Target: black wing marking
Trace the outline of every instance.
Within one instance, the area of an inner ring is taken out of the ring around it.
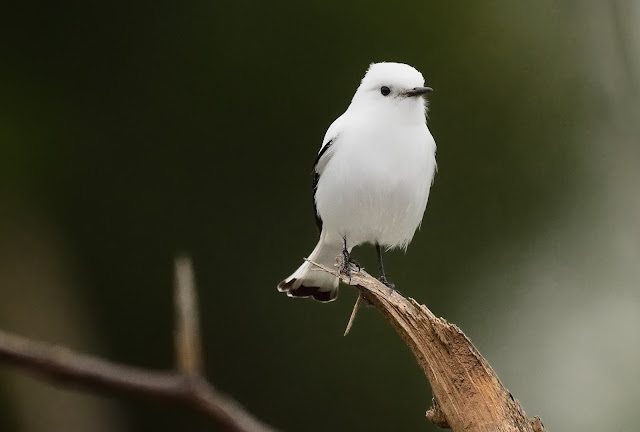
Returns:
[[[313,173],[313,182],[312,186],[313,190],[313,202],[314,214],[317,227],[319,232],[323,231],[322,230],[323,223],[317,211],[316,201],[315,196],[316,196],[317,186],[321,175],[317,171],[317,166],[323,156],[327,151],[334,143],[335,139],[331,139],[327,144],[323,146],[316,158],[314,162]]]

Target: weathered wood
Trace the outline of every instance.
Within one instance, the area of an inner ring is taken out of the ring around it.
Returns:
[[[529,420],[518,402],[502,384],[488,363],[459,328],[436,316],[425,306],[410,298],[405,298],[396,291],[391,292],[389,288],[365,272],[353,268],[350,275],[338,274],[336,270],[314,263],[318,267],[340,277],[342,282],[355,286],[366,300],[377,308],[392,325],[410,348],[431,384],[434,402],[432,407],[427,413],[427,417],[437,425],[458,432],[545,432],[539,418]]]

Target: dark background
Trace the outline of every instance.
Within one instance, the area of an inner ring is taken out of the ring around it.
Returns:
[[[4,15],[0,92],[0,323],[4,329],[130,364],[158,369],[172,368],[172,261],[181,250],[194,258],[206,348],[206,369],[214,384],[266,422],[284,431],[387,431],[438,430],[423,417],[431,399],[429,386],[407,347],[373,308],[363,309],[349,337],[341,337],[355,299],[355,290],[343,286],[338,301],[330,304],[290,299],[276,292],[275,285],[298,266],[318,240],[311,209],[310,170],[326,128],[346,107],[370,62],[403,61],[422,71],[431,87],[429,127],[438,145],[438,172],[423,223],[408,251],[388,254],[387,271],[400,290],[461,327],[483,353],[530,416],[540,415],[549,430],[632,430],[639,422],[638,401],[640,305],[637,283],[640,258],[639,129],[639,7],[623,2],[410,2],[161,2],[14,3]],[[56,389],[0,366],[0,429],[11,431],[117,430],[121,431],[208,430],[199,416],[175,407]],[[371,246],[354,251],[365,267],[375,268]]]

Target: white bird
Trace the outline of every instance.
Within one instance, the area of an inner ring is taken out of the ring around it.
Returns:
[[[420,72],[406,64],[384,62],[371,64],[346,111],[328,129],[315,162],[313,187],[315,216],[320,233],[319,241],[308,259],[331,268],[341,252],[347,264],[345,270],[349,270],[350,254],[353,247],[368,242],[375,245],[381,274],[380,280],[393,289],[385,277],[381,249],[407,248],[422,220],[436,169],[436,144],[426,124],[426,104],[424,95],[432,90],[424,85],[424,78]],[[338,278],[306,262],[277,287],[291,297],[310,297],[325,302],[334,300],[338,293]]]

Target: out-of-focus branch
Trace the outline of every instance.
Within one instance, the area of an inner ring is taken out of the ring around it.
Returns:
[[[73,386],[91,390],[135,395],[155,400],[164,400],[181,404],[200,413],[223,430],[237,432],[273,432],[274,430],[256,419],[234,400],[216,390],[201,373],[201,348],[197,312],[197,300],[192,266],[189,258],[178,258],[176,262],[176,351],[178,371],[158,372],[118,364],[95,357],[74,352],[65,348],[23,338],[0,331],[0,361],[31,372],[35,375],[55,382],[64,386]]]
[[[528,419],[519,403],[502,384],[488,363],[459,328],[436,316],[425,306],[404,297],[396,291],[390,293],[389,288],[365,272],[353,269],[350,276],[339,274],[333,269],[314,263],[318,267],[341,278],[341,282],[356,286],[363,298],[375,306],[393,326],[412,351],[431,384],[433,392],[433,406],[427,413],[427,417],[441,428],[449,428],[456,432],[545,432],[544,428],[539,418]]]

